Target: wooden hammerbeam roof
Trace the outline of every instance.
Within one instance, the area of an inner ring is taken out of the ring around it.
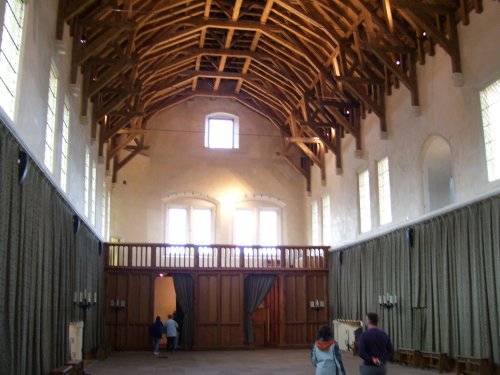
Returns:
[[[313,162],[319,165],[325,179],[325,152],[333,152],[336,156],[337,173],[342,171],[341,142],[346,135],[354,137],[357,153],[361,153],[361,119],[370,111],[379,118],[382,134],[386,135],[385,95],[390,95],[393,87],[405,86],[411,94],[411,105],[419,106],[416,63],[424,64],[426,55],[433,55],[436,43],[449,55],[453,73],[461,73],[457,23],[469,24],[469,11],[482,12],[482,0],[59,0],[56,37],[61,40],[66,23],[73,38],[72,51],[71,82],[76,85],[79,68],[83,75],[81,116],[90,120],[92,139],[98,139],[100,156],[105,157],[107,170],[113,172],[113,178],[135,156],[147,148],[146,139],[148,121],[158,112],[194,97],[217,97],[232,98],[270,120],[283,134],[283,150],[279,153],[307,178],[310,189],[310,169]],[[89,101],[93,103],[90,114]]]

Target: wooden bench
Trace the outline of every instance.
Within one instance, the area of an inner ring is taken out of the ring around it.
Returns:
[[[73,366],[71,365],[64,365],[66,366],[62,366],[51,371],[51,375],[60,374],[72,375],[73,370]]]
[[[421,369],[428,368],[437,369],[441,373],[449,371],[449,361],[448,357],[446,353],[436,352],[432,352],[420,351],[421,363]]]
[[[485,375],[492,374],[492,369],[488,358],[483,358],[468,356],[458,356],[456,360],[456,368],[457,374],[478,375]]]
[[[112,348],[111,344],[107,343],[104,344],[99,346],[97,350],[97,359],[101,361],[104,360],[109,357],[110,353],[111,355]]]
[[[411,349],[407,349],[401,348],[399,351],[399,361],[401,364],[410,366],[415,367],[419,367],[421,362],[421,360],[420,351]]]
[[[82,360],[71,360],[67,362],[66,365],[74,367],[73,368],[73,372],[70,374],[75,375],[83,375],[84,373],[84,364]]]

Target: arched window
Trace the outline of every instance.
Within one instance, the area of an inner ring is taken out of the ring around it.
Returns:
[[[240,203],[237,207],[234,214],[233,240],[234,244],[242,246],[248,245],[273,246],[279,246],[282,241],[282,206],[278,203],[262,200],[248,200]]]
[[[424,197],[425,210],[429,212],[447,206],[455,201],[455,187],[452,166],[451,148],[444,138],[437,136],[432,136],[425,144],[423,150],[422,175],[423,175]]]
[[[17,92],[17,86],[19,75],[19,69],[24,19],[24,14],[26,1],[18,0],[8,0],[4,2],[3,25],[0,31],[0,106],[11,119],[14,120],[14,110]]]
[[[488,176],[488,181],[492,181],[500,179],[500,96],[500,80],[498,80],[480,92],[481,106],[483,127],[485,152]]]
[[[371,211],[370,188],[370,177],[368,169],[358,173],[358,189],[359,211],[359,218],[360,232],[363,233],[370,231],[372,227],[371,224]]]
[[[178,196],[164,200],[165,204],[165,242],[178,245],[185,244],[207,245],[215,243],[215,217],[216,205],[213,201],[206,199],[194,197],[186,197]]]
[[[231,114],[220,112],[216,113],[213,113],[206,116],[205,127],[205,147],[212,149],[239,149],[239,118]]]

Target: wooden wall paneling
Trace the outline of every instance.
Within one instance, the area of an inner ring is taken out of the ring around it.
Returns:
[[[115,294],[117,287],[117,276],[115,273],[105,272],[105,298],[104,303],[105,325],[105,342],[108,343],[114,344],[115,319],[115,315],[114,311],[110,307],[110,301]]]
[[[308,337],[311,342],[315,340],[318,328],[322,325],[328,324],[329,317],[328,306],[327,277],[323,274],[309,274],[307,277],[308,303]],[[317,301],[315,300],[324,301],[324,308],[317,311],[309,307],[310,301]]]
[[[284,275],[282,279],[284,280],[281,295],[284,300],[281,306],[284,306],[285,312],[280,315],[283,320],[280,327],[287,331],[280,335],[280,346],[300,347],[309,346],[315,340],[317,331],[320,326],[328,323],[327,277],[327,275],[322,273],[309,273],[302,275]],[[310,301],[323,300],[325,304],[324,308],[318,311],[310,308]]]
[[[201,323],[217,324],[218,320],[218,275],[214,274],[209,275],[203,274],[198,277],[199,282],[198,287],[198,299],[199,305],[197,306],[199,311],[198,322]]]
[[[116,347],[120,349],[126,349],[126,340],[128,320],[128,312],[129,302],[127,297],[128,291],[129,282],[127,274],[121,273],[117,275],[117,287],[115,297],[115,299],[122,300],[126,301],[126,308],[118,312],[117,319],[117,324],[116,328],[117,330]]]
[[[126,335],[128,318],[127,317],[127,309],[121,310],[116,313],[110,306],[111,300],[122,300],[127,301],[128,287],[128,279],[127,275],[121,272],[113,272],[105,274],[106,284],[105,313],[105,328],[107,342],[118,348],[124,348]],[[116,331],[116,344],[115,341],[115,329]]]
[[[193,304],[194,308],[193,315],[194,320],[193,325],[194,334],[193,343],[193,348],[194,348],[198,347],[199,329],[199,324],[198,326],[199,318],[199,308],[200,304],[199,293],[199,273],[190,274],[192,275],[194,286],[194,295],[193,300],[194,298]]]
[[[152,321],[152,317],[153,313],[151,309],[151,274],[129,274],[128,279],[129,289],[128,287],[127,309],[128,319],[126,341],[126,348],[134,350],[143,349],[148,349],[151,345],[149,335],[148,328]]]
[[[213,273],[211,274],[200,274],[198,277],[198,306],[196,306],[198,313],[196,328],[196,347],[205,348],[214,348],[219,346],[219,278],[218,274]]]
[[[308,339],[306,327],[307,323],[307,306],[308,308],[307,296],[306,279],[305,275],[297,275],[294,274],[285,276],[284,290],[285,306],[286,311],[285,318],[285,336],[282,345],[291,346],[302,346],[309,342],[306,340]]]
[[[284,336],[281,344],[290,344],[294,342],[294,337],[292,337],[293,330],[291,333],[290,328],[289,322],[294,321],[296,317],[296,305],[295,276],[284,276],[284,292],[283,296],[284,300],[284,314],[283,318],[284,328]]]
[[[281,274],[278,276],[281,287],[279,291],[279,328],[280,326],[279,333],[279,343],[278,341],[279,346],[284,346],[286,339],[286,327],[285,323],[286,317],[286,307],[285,292],[286,286],[286,279],[284,274]]]
[[[301,345],[310,342],[309,338],[307,334],[307,312],[308,308],[307,289],[307,282],[306,275],[295,275],[296,299],[296,310],[297,312],[296,319],[294,322],[294,328],[295,334],[293,344],[296,345]]]
[[[104,311],[105,317],[105,323],[106,325],[110,324],[114,324],[114,313],[110,307],[110,302],[111,298],[115,293],[117,286],[117,278],[115,273],[105,273],[105,298],[104,303],[105,307]]]
[[[140,300],[141,286],[142,288],[141,281],[141,275],[135,274],[129,274],[128,277],[129,284],[127,300],[127,304],[128,322],[133,324],[139,322],[140,308]]]
[[[220,275],[219,281],[220,283],[220,324],[219,328],[220,340],[219,342],[221,347],[242,347],[244,344],[244,336],[243,327],[241,324],[241,317],[244,307],[241,303],[241,294],[243,294],[243,286],[240,282],[240,274],[231,274],[229,275]]]
[[[142,340],[140,347],[145,349],[152,348],[153,344],[151,339],[149,335],[149,325],[153,322],[154,318],[154,277],[151,273],[147,273],[141,275],[141,284],[143,288],[140,295],[140,305],[141,303],[140,318],[139,336]]]
[[[279,301],[281,286],[279,277],[277,279],[272,291],[272,295],[268,298],[270,298],[269,302],[270,308],[270,321],[269,323],[270,327],[269,340],[269,344],[274,345],[279,345],[279,316],[280,310]]]
[[[328,277],[324,275],[317,275],[316,277],[317,283],[317,287],[318,293],[324,302],[325,306],[320,312],[320,324],[329,324],[329,311],[328,288]]]
[[[137,323],[138,319],[139,311],[138,313],[139,305],[140,281],[139,275],[133,274],[128,276],[129,285],[127,299],[127,309],[126,307],[127,315],[126,338],[125,348],[129,350],[134,348],[137,344],[137,337],[132,333],[133,329]]]
[[[221,275],[220,278],[220,297],[219,301],[220,305],[219,309],[221,313],[221,323],[232,323],[232,301],[230,300],[232,296],[232,290],[231,286],[232,276],[225,276]]]
[[[307,318],[306,325],[308,342],[312,342],[315,338],[318,326],[319,316],[319,312],[311,308],[310,307],[310,301],[316,301],[316,299],[320,299],[320,296],[318,294],[316,282],[316,275],[310,274],[306,276],[307,298]]]
[[[266,298],[265,305],[269,310],[269,317],[263,317],[263,321],[269,320],[269,328],[274,324],[275,329],[269,329],[269,338],[266,330],[261,333],[266,336],[263,341],[283,347],[309,347],[315,337],[318,325],[328,323],[327,276],[326,272],[279,272],[277,282]],[[238,271],[219,271],[208,271],[192,272],[195,290],[194,303],[195,307],[194,316],[195,339],[194,349],[245,348],[244,327],[245,310],[244,305],[244,278],[251,273]],[[114,344],[115,314],[109,305],[111,299],[126,300],[126,308],[118,312],[117,348],[128,350],[149,350],[151,346],[148,329],[154,317],[154,280],[157,273],[153,271],[107,270],[106,275],[106,337],[109,343]],[[325,300],[325,308],[317,313],[309,307],[309,300]]]

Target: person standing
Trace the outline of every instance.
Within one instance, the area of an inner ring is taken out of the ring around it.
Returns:
[[[157,316],[154,323],[150,326],[150,335],[153,339],[154,345],[154,353],[155,355],[159,355],[160,342],[161,342],[163,330],[163,324],[161,321],[161,317]]]
[[[364,361],[360,368],[360,375],[385,375],[387,372],[385,364],[388,360],[392,359],[393,353],[393,347],[389,336],[377,327],[378,323],[378,315],[375,313],[368,313],[365,322],[367,329],[360,337],[359,342],[358,354]]]
[[[331,327],[327,325],[325,325],[319,328],[317,339],[313,347],[311,355],[311,361],[316,369],[316,375],[340,375],[338,374],[347,375],[342,361],[338,343],[333,338]]]
[[[178,325],[176,321],[172,319],[172,314],[170,314],[169,313],[167,322],[165,323],[165,327],[167,339],[167,351],[169,351],[173,352],[175,349],[175,343],[177,335],[178,329]]]

